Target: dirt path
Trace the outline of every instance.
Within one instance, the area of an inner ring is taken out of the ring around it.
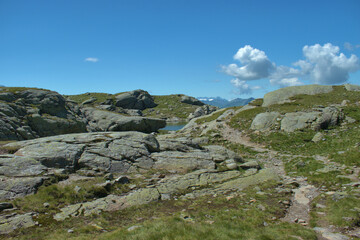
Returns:
[[[266,168],[273,168],[283,179],[284,183],[292,183],[298,185],[298,188],[293,190],[294,194],[292,198],[292,203],[285,216],[282,220],[288,222],[300,224],[304,226],[308,226],[310,218],[310,204],[315,197],[319,195],[318,189],[314,186],[308,183],[306,178],[300,177],[293,178],[286,175],[282,158],[285,157],[299,157],[285,154],[281,154],[276,151],[267,149],[262,145],[252,142],[249,137],[225,124],[221,130],[222,137],[230,142],[240,144],[259,152],[258,159]],[[318,239],[334,239],[327,237],[322,233],[318,231]]]

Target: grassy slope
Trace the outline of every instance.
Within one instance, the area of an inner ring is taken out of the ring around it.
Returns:
[[[21,230],[4,237],[8,239],[107,239],[234,239],[297,239],[301,237],[305,239],[316,239],[314,232],[299,225],[284,223],[276,220],[284,215],[284,207],[277,202],[290,199],[289,193],[280,193],[276,191],[278,183],[270,182],[257,187],[245,190],[242,194],[236,195],[199,198],[195,200],[179,200],[163,201],[142,206],[134,207],[117,212],[103,213],[99,216],[84,217],[80,216],[61,222],[54,221],[50,215],[40,214],[36,219],[43,226]],[[127,231],[128,228],[135,225],[140,227],[133,231]],[[266,194],[261,196],[255,192],[260,190]],[[75,233],[68,233],[67,229],[73,229]]]
[[[163,118],[164,117],[170,118],[175,117],[183,119],[186,119],[190,113],[193,113],[199,106],[192,105],[180,102],[182,95],[165,95],[163,96],[153,96],[154,98],[155,103],[158,104],[155,108],[149,109],[144,110],[143,112],[144,116],[153,117]]]
[[[349,175],[353,173],[353,169],[360,166],[360,109],[358,102],[360,99],[360,92],[348,92],[341,86],[335,86],[333,92],[325,94],[321,94],[313,96],[307,95],[298,95],[291,99],[295,102],[278,105],[274,105],[264,108],[259,103],[257,108],[244,111],[233,117],[230,123],[232,127],[246,132],[251,139],[283,154],[298,155],[298,157],[283,158],[286,172],[291,176],[300,176],[307,177],[309,182],[314,185],[327,191],[341,192],[333,195],[322,194],[313,201],[313,207],[311,213],[311,226],[324,226],[333,225],[341,229],[345,228],[350,229],[360,226],[360,212],[359,191],[352,187],[346,186],[350,181],[348,178],[336,177],[340,175]],[[267,111],[277,111],[283,114],[287,112],[304,111],[308,111],[312,108],[320,105],[324,106],[328,106],[332,104],[339,104],[345,99],[350,101],[347,106],[342,107],[345,115],[355,119],[355,123],[348,124],[330,129],[322,130],[324,137],[323,141],[315,143],[311,141],[316,132],[312,130],[299,131],[292,133],[287,133],[275,130],[268,133],[257,134],[249,130],[253,118],[259,113]],[[317,171],[333,164],[331,162],[340,167],[324,173]],[[330,163],[325,163],[314,156],[319,156],[327,159]],[[315,208],[318,203],[327,206],[324,208]]]

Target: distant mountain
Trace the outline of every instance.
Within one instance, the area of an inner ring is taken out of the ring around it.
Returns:
[[[237,98],[230,101],[226,99],[219,97],[198,97],[197,99],[205,103],[206,104],[219,107],[220,108],[224,108],[238,106],[242,106],[247,104],[251,101],[255,99],[253,98],[244,99],[240,98]]]

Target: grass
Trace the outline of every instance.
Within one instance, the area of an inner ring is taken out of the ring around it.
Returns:
[[[325,164],[310,157],[305,158],[299,158],[291,159],[285,162],[285,171],[291,176],[300,176],[307,177],[309,183],[313,184],[317,187],[325,186],[327,189],[331,189],[335,190],[339,189],[341,184],[350,183],[350,179],[335,177],[343,173],[339,171],[330,171],[325,173],[317,172],[317,170],[324,168]]]
[[[335,200],[332,196],[327,197],[327,208],[325,209],[326,215],[326,219],[329,223],[334,225],[343,227],[347,226],[354,227],[360,227],[360,203],[359,198],[353,195],[345,195],[343,199]],[[346,221],[344,217],[348,219]]]
[[[349,191],[345,191],[339,196],[337,192],[333,195],[320,195],[313,201],[311,215],[312,219],[311,223],[312,227],[318,226],[329,225],[333,225],[339,228],[348,228],[352,229],[360,227],[360,203],[358,197]],[[326,208],[315,208],[318,203],[322,204]]]
[[[183,103],[181,101],[181,97],[184,95],[178,94],[174,95],[154,96],[154,102],[158,105],[155,107],[150,109],[146,109],[143,111],[143,115],[147,117],[166,118],[171,118],[175,117],[183,120],[187,118],[191,112],[192,114],[199,106]]]
[[[97,93],[93,92],[95,93],[87,93],[75,95],[65,95],[63,96],[79,104],[80,104],[85,101],[92,98],[96,98],[96,101],[92,104],[98,104],[107,100],[107,99],[111,99],[114,100],[115,98],[115,96],[111,94],[103,93]]]
[[[5,239],[114,239],[300,239],[317,239],[314,231],[297,224],[284,223],[278,220],[285,214],[284,207],[279,201],[289,199],[290,195],[286,193],[279,193],[275,190],[279,183],[269,182],[254,188],[246,189],[241,193],[230,198],[225,196],[211,197],[202,197],[195,200],[175,200],[156,202],[115,212],[105,212],[97,216],[71,218],[62,222],[57,222],[52,219],[50,214],[40,214],[36,220],[44,226],[25,229],[9,234]],[[133,231],[126,230],[133,225],[141,226]],[[261,195],[256,194],[259,189],[267,195]],[[74,233],[68,233],[67,229],[73,229]]]
[[[288,112],[307,111],[312,110],[312,108],[320,106],[328,106],[334,104],[341,104],[343,100],[348,100],[350,105],[344,108],[344,113],[349,116],[354,118],[358,121],[360,121],[360,115],[359,106],[354,104],[360,99],[360,92],[348,91],[342,86],[334,86],[332,92],[323,94],[313,95],[298,95],[291,98],[292,102],[281,104],[276,104],[266,107],[261,107],[260,104],[262,100],[258,99],[254,100],[255,102],[249,105],[258,106],[256,108],[243,111],[234,116],[231,120],[230,124],[233,128],[241,130],[248,130],[250,126],[252,121],[257,114],[264,112],[278,112],[281,114],[290,113]]]
[[[16,94],[18,92],[29,90],[38,90],[49,91],[50,93],[50,90],[38,88],[34,88],[22,87],[0,87],[1,91],[2,90],[1,92],[8,92]]]
[[[14,205],[22,212],[34,211],[41,213],[49,212],[53,213],[58,211],[61,208],[67,205],[72,204],[88,201],[98,198],[107,196],[109,194],[122,194],[129,191],[129,184],[114,184],[111,188],[107,188],[97,185],[106,181],[101,177],[91,178],[92,179],[80,180],[76,181],[68,185],[64,185],[54,184],[47,186],[45,185],[40,187],[36,194],[27,196],[23,198],[18,198],[13,201]],[[49,203],[51,207],[45,207],[43,203]],[[136,179],[130,184],[139,183]],[[78,186],[80,190],[75,190]]]

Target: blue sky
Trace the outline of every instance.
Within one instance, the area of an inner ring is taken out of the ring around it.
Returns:
[[[138,89],[144,89],[155,95],[181,93],[197,97],[204,96],[219,96],[229,99],[240,97],[262,97],[265,93],[283,86],[297,85],[313,83],[328,84],[341,84],[345,82],[360,84],[360,13],[360,1],[356,0],[299,1],[183,0],[75,0],[42,0],[0,0],[0,85],[34,87],[50,89],[65,94],[75,94],[87,92],[103,92],[114,93]]]

